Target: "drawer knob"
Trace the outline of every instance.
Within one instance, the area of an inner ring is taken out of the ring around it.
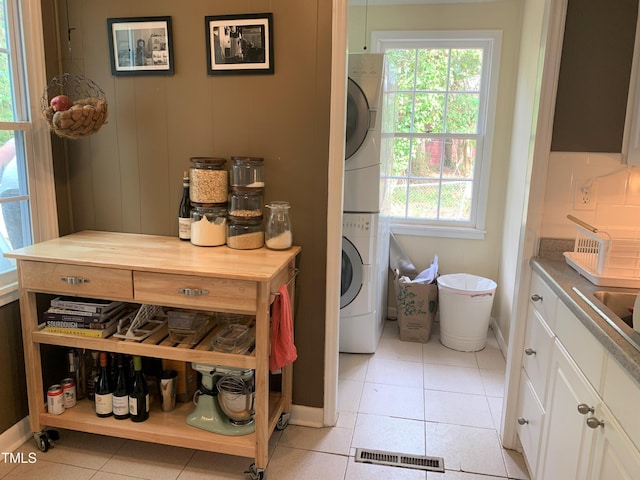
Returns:
[[[599,427],[604,427],[604,421],[599,420],[595,417],[591,417],[587,418],[586,423],[589,428],[595,429]]]
[[[209,290],[199,289],[185,288],[181,288],[177,290],[183,294],[189,296],[198,296],[209,295]]]
[[[534,349],[530,348],[526,348],[524,351],[526,355],[531,356],[536,355],[536,351]]]
[[[585,415],[589,413],[594,413],[594,408],[586,404],[579,404],[577,407],[577,409],[580,414]]]
[[[538,294],[534,294],[531,296],[531,300],[535,302],[542,301],[543,299],[544,298],[540,295]]]
[[[88,279],[81,277],[61,277],[61,281],[63,281],[67,283],[67,284],[74,285],[86,283],[89,283],[89,279]]]
[[[517,423],[520,425],[525,425],[529,423],[529,421],[523,417],[519,417],[517,420]]]

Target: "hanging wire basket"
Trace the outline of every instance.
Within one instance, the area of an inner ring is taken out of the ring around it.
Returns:
[[[107,120],[107,101],[104,93],[97,84],[81,75],[67,73],[53,78],[42,95],[41,102],[42,113],[51,130],[60,137],[72,139],[79,139],[96,133]]]

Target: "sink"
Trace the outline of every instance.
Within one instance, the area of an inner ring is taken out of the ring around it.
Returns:
[[[632,308],[638,293],[611,291],[597,291],[592,293],[593,296],[616,315],[625,323],[632,328]]]

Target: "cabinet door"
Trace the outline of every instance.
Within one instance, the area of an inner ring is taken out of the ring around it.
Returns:
[[[596,409],[597,419],[602,422],[602,426],[596,426],[596,441],[591,470],[589,480],[640,480],[640,453],[615,419],[610,411],[606,408]]]
[[[550,373],[548,400],[545,406],[546,418],[543,433],[541,464],[537,468],[539,479],[550,480],[585,479],[589,464],[589,458],[595,438],[596,430],[587,427],[586,420],[590,413],[584,415],[578,412],[578,405],[586,405],[586,408],[595,408],[598,401],[597,395],[560,343],[555,340]]]
[[[524,371],[521,376],[520,390],[518,410],[517,429],[518,434],[523,450],[524,456],[533,479],[536,478],[536,469],[538,458],[542,427],[544,420],[544,411],[530,381]]]
[[[529,377],[539,399],[544,400],[546,393],[546,387],[548,375],[548,371],[554,338],[553,334],[543,319],[535,308],[530,303],[528,312],[523,357],[523,366]]]

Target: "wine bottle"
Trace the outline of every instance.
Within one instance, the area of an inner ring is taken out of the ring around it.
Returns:
[[[76,393],[76,399],[80,400],[84,398],[86,389],[84,381],[82,363],[78,351],[72,347],[67,353],[67,377],[73,379],[75,383]]]
[[[113,415],[113,390],[110,377],[110,373],[108,369],[108,358],[106,352],[100,352],[99,356],[100,368],[100,373],[96,384],[95,399],[95,410],[98,417],[107,417]]]
[[[149,416],[149,391],[147,383],[142,371],[142,359],[138,356],[133,356],[134,372],[134,378],[131,392],[129,396],[129,411],[131,420],[135,422],[141,422],[147,420]]]
[[[117,370],[116,382],[113,393],[113,397],[112,408],[113,414],[116,419],[125,419],[129,417],[129,392],[127,388],[126,372],[124,367],[122,355],[118,355],[116,360]]]
[[[179,209],[178,219],[179,227],[179,238],[186,241],[190,241],[191,217],[191,208],[189,196],[189,177],[187,172],[185,171],[183,175],[183,191]]]
[[[99,356],[99,352],[95,351],[91,351],[90,355],[91,357],[91,366],[87,378],[86,382],[87,388],[87,396],[90,400],[95,401],[95,392],[97,380],[100,373]]]

